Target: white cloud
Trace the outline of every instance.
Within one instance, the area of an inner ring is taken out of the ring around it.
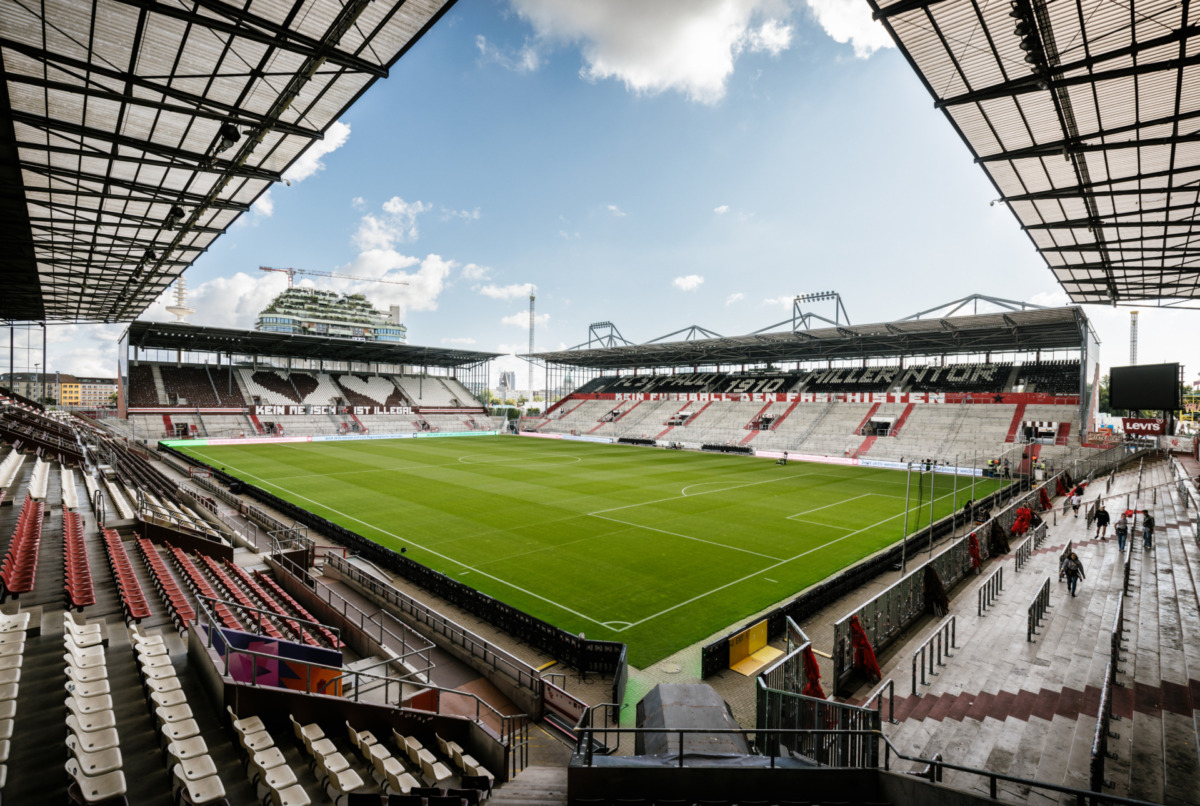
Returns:
[[[365,199],[361,196],[356,196],[351,201],[351,205],[353,209],[361,211],[366,209],[367,205]]]
[[[444,344],[469,345],[473,345],[477,342],[474,338],[468,337],[458,337],[456,338],[442,338],[440,343]]]
[[[274,202],[271,195],[271,191],[267,190],[251,205],[251,209],[256,216],[267,218],[272,217],[274,210]]]
[[[465,280],[478,281],[484,280],[489,277],[491,269],[488,267],[481,266],[471,263],[464,266],[461,271],[461,275]]]
[[[793,30],[791,26],[782,24],[779,20],[769,19],[757,29],[750,32],[747,37],[747,45],[752,52],[766,52],[774,57],[791,46]]]
[[[188,321],[210,327],[242,329],[252,329],[258,314],[267,303],[287,287],[286,277],[279,273],[253,273],[238,272],[228,277],[218,277],[188,289],[187,304],[197,311],[188,317]],[[175,322],[175,316],[166,310],[167,305],[173,304],[175,295],[173,286],[165,290],[140,318],[160,322]]]
[[[727,213],[730,209],[729,205],[721,205],[714,208],[713,212],[718,215],[723,215]]]
[[[856,56],[860,58],[867,58],[878,49],[893,47],[894,44],[883,25],[872,19],[870,6],[860,0],[807,0],[810,11],[829,36],[839,43],[852,45]]]
[[[369,214],[363,216],[358,230],[353,239],[356,246],[362,251],[379,250],[391,250],[396,243],[417,240],[419,236],[417,221],[419,215],[432,209],[432,205],[418,201],[410,203],[395,195],[381,206],[385,215],[380,216]]]
[[[673,285],[683,291],[692,291],[696,289],[704,282],[704,277],[693,274],[691,275],[676,277],[673,281]]]
[[[726,300],[725,305],[728,306],[744,299],[744,294],[741,292],[737,292],[730,295]]]
[[[793,29],[785,22],[791,11],[783,0],[607,0],[512,0],[517,12],[532,25],[539,38],[548,42],[578,43],[585,63],[579,74],[587,80],[617,79],[635,93],[654,94],[669,90],[681,92],[694,101],[710,104],[720,101],[737,59],[745,50],[777,54],[791,45]]]
[[[314,142],[283,175],[284,179],[292,183],[300,182],[325,168],[323,158],[341,147],[347,142],[351,132],[350,126],[339,121],[335,121],[326,131],[324,139]]]
[[[527,73],[536,71],[541,66],[542,58],[536,45],[527,41],[518,51],[513,52],[505,50],[488,42],[484,35],[476,35],[476,46],[479,51],[483,61],[497,64],[508,70],[519,73]]]
[[[442,220],[447,221],[453,218],[456,218],[467,221],[479,220],[481,217],[481,212],[479,206],[471,210],[453,210],[446,208],[442,208]]]
[[[501,324],[525,328],[529,328],[529,312],[526,310],[501,318]],[[535,326],[543,326],[547,324],[550,318],[550,314],[536,314],[534,318]]]
[[[794,297],[786,297],[768,298],[764,299],[761,303],[765,306],[782,308],[791,312],[794,299]]]
[[[323,285],[341,293],[362,293],[378,308],[384,309],[392,305],[399,306],[402,319],[411,311],[429,311],[438,309],[438,297],[445,287],[451,272],[458,264],[432,253],[422,259],[397,253],[393,250],[368,250],[361,253],[348,265],[337,269],[338,273],[363,277],[364,281],[331,280],[329,285]],[[403,285],[367,282],[367,278],[380,279],[408,283]]]
[[[497,286],[493,284],[486,285],[479,289],[480,293],[491,298],[507,300],[526,297],[534,291],[534,285],[530,283],[514,284],[504,286]]]
[[[623,211],[616,205],[610,203],[607,207],[608,211],[616,217],[624,217],[628,214]]]

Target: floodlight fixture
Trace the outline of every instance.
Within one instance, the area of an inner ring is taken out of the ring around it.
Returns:
[[[839,295],[834,291],[825,291],[823,292],[816,292],[797,295],[796,301],[801,302],[810,302],[836,299]]]
[[[225,122],[219,129],[219,139],[215,148],[214,153],[221,153],[234,145],[242,137],[241,133],[233,123],[229,122]]]
[[[184,209],[178,205],[171,206],[171,208],[165,220],[165,230],[174,230],[179,226],[185,215]]]

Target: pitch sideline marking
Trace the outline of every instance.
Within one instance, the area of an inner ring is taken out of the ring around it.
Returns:
[[[462,567],[540,600],[571,614],[603,627],[604,623],[585,615],[545,597],[436,551],[428,548],[410,539],[401,537],[376,525],[361,520],[267,480],[245,471],[238,471],[269,486],[274,487],[310,503],[398,540],[421,549],[433,555]],[[196,450],[196,454],[213,461],[210,457]]]
[[[845,540],[858,534],[875,528],[887,522],[903,516],[903,511],[877,523],[846,535],[839,537],[763,569],[756,571],[741,578],[698,595],[631,624],[630,626],[618,631],[620,632],[640,625],[720,591],[745,581],[834,544]],[[949,493],[934,500],[940,500],[954,493]]]

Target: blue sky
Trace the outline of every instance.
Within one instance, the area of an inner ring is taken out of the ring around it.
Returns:
[[[973,292],[1059,305],[1065,297],[1008,210],[988,203],[997,193],[861,0],[608,0],[463,0],[350,110],[302,164],[196,262],[186,275],[196,324],[245,328],[287,280],[256,270],[261,264],[407,281],[405,286],[319,280],[322,288],[362,291],[380,306],[402,304],[412,344],[465,346],[508,354],[526,349],[528,284],[537,287],[537,349],[566,347],[585,340],[588,322],[610,320],[632,341],[644,341],[695,323],[727,335],[749,332],[787,317],[794,294],[837,289],[856,324],[897,318]],[[124,327],[52,327],[50,367],[82,374],[114,374],[116,338]],[[1140,362],[1179,360],[1200,371],[1200,349],[1177,340],[1180,327],[1194,327],[1193,313],[1148,311],[1142,315]],[[1128,356],[1128,310],[1088,309],[1101,335],[1103,364],[1125,364]],[[145,318],[168,321],[163,300]],[[501,361],[524,377],[523,361]]]

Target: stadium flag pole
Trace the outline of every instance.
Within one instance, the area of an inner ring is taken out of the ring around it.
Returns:
[[[971,498],[973,502],[975,498],[975,483],[976,475],[974,471],[977,467],[977,455],[978,451],[976,448],[973,452],[972,476]]]
[[[957,513],[958,508],[957,505],[957,483],[959,467],[958,465],[959,457],[956,453],[954,464],[953,495],[952,516]]]
[[[929,526],[930,535],[929,542],[929,554],[932,555],[934,536],[933,532],[934,514],[934,505],[936,498],[935,490],[936,476],[936,464],[930,469],[931,477],[930,521]]]
[[[906,572],[906,552],[908,529],[909,508],[911,484],[911,462],[907,464],[906,487],[906,503],[904,523],[904,529],[902,539],[902,577]]]

